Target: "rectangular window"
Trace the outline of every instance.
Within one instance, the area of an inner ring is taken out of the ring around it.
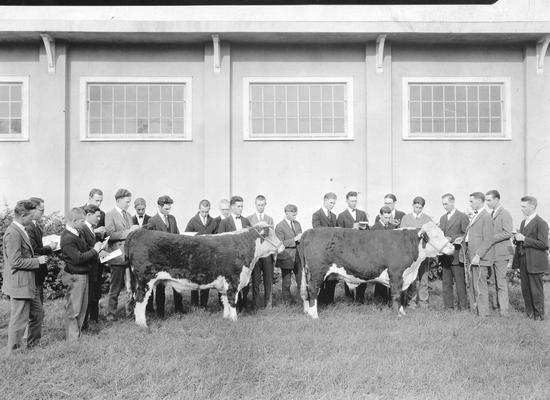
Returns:
[[[352,78],[286,78],[245,78],[243,87],[244,101],[244,138],[248,140],[332,140],[353,139],[353,91]]]
[[[509,78],[403,78],[403,99],[404,115],[403,138],[408,139],[451,140],[507,140],[511,139],[510,124],[510,91]]]
[[[28,125],[28,77],[0,77],[0,141],[27,141],[29,138]]]
[[[97,78],[81,78],[82,111],[84,118],[82,118],[81,135],[81,140],[191,140],[191,78]]]

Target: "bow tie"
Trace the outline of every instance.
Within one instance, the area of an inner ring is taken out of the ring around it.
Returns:
[[[145,216],[140,216],[142,215],[138,216],[140,219],[144,217]]]
[[[236,219],[241,219],[241,216],[235,216]]]
[[[478,213],[477,209],[475,212],[474,210],[474,214],[478,214]]]

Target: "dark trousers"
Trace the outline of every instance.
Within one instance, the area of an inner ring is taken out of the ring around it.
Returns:
[[[263,274],[264,292],[264,306],[271,305],[272,299],[272,290],[274,269],[273,264],[273,260],[271,256],[260,258],[253,269],[252,276],[252,291],[254,306],[257,310],[261,306],[260,293],[260,283]]]
[[[126,265],[111,265],[111,280],[109,293],[108,306],[108,316],[115,317],[117,312],[118,306],[118,297],[121,291],[125,286],[125,271],[127,267]]]
[[[457,265],[452,265],[453,260],[453,256],[444,255],[439,257],[442,267],[442,294],[444,306],[446,308],[454,308],[454,296],[453,285],[456,285],[457,299],[457,308],[460,310],[468,310],[468,305],[464,265],[464,263],[460,263]]]
[[[155,297],[156,312],[159,317],[165,317],[165,285],[161,283],[157,284],[154,299]],[[173,289],[173,294],[174,308],[176,313],[183,313],[183,300],[182,295]],[[148,303],[147,308],[151,312],[153,308],[153,297],[151,296]]]
[[[544,318],[544,295],[542,278],[543,274],[541,273],[532,274],[527,272],[525,256],[520,256],[519,263],[520,261],[520,268],[521,290],[525,305],[526,314],[531,318]]]
[[[85,319],[83,324],[84,330],[88,325],[89,321],[95,322],[99,322],[99,300],[101,299],[102,291],[102,282],[103,266],[101,263],[98,267],[97,274],[95,277],[89,279],[88,304]]]
[[[302,267],[298,255],[297,255],[292,269],[286,268],[281,268],[282,280],[282,302],[292,302],[291,288],[291,283],[292,273],[294,273],[297,284],[299,294],[301,289],[302,273]]]
[[[191,293],[191,305],[194,306],[199,306],[205,308],[207,307],[207,305],[209,297],[209,289],[204,289],[202,290],[192,290]]]

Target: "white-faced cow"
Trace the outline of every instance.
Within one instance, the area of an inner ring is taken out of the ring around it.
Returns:
[[[196,290],[214,288],[220,293],[224,309],[223,314],[224,318],[237,319],[235,304],[239,291],[249,283],[251,272],[258,259],[284,250],[282,243],[275,235],[272,227],[263,224],[235,232],[213,235],[187,236],[143,229],[132,232],[126,239],[126,250],[131,269],[136,282],[135,293],[136,304],[134,311],[137,325],[146,326],[145,308],[155,286],[160,283],[173,287],[176,291],[181,292],[185,289]]]
[[[426,257],[434,257],[441,254],[453,254],[454,248],[445,237],[443,233],[433,222],[429,222],[420,229],[410,229],[365,231],[337,228],[322,228],[310,229],[303,234],[299,250],[304,270],[302,276],[301,294],[304,302],[304,311],[314,318],[318,318],[317,309],[317,298],[320,286],[324,280],[342,278],[352,288],[364,282],[378,282],[390,287],[393,301],[393,307],[403,315],[404,291],[416,278],[420,264]]]

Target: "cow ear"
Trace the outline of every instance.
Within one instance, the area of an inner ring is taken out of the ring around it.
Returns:
[[[429,239],[429,237],[427,233],[423,231],[421,231],[421,233],[422,247],[425,248],[427,243],[428,243]]]

